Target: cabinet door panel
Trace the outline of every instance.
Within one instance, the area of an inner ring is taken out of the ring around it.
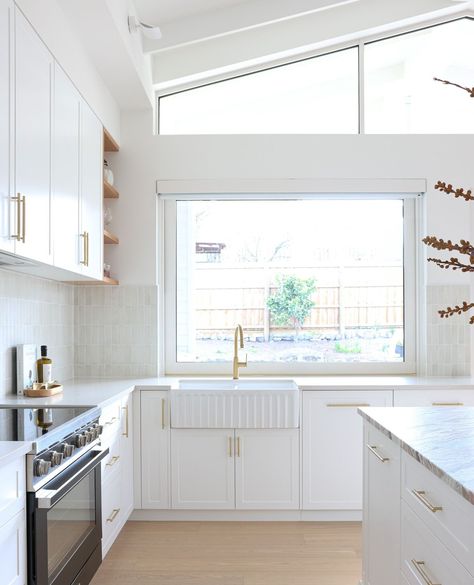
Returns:
[[[20,11],[16,8],[15,16],[15,191],[25,198],[24,214],[22,211],[22,232],[25,242],[16,242],[16,252],[22,256],[48,263],[51,261],[50,230],[51,146],[51,83],[53,60],[45,46]]]
[[[72,271],[79,272],[80,268],[79,247],[79,103],[80,97],[72,83],[60,67],[56,63],[54,78],[54,114],[52,152],[52,218],[54,265]]]
[[[169,416],[169,393],[161,391],[141,391],[140,395],[141,407],[141,492],[141,507],[145,509],[166,509],[170,508],[169,485],[169,471],[170,463],[169,459],[170,439]]]
[[[236,493],[236,509],[299,509],[299,431],[295,429],[280,429],[276,430],[259,429],[255,430],[245,429],[239,429],[235,431]]]
[[[27,577],[26,572],[26,523],[24,509],[6,523],[0,527],[0,543],[1,583],[5,585],[25,585]]]
[[[366,423],[364,434],[364,511],[363,522],[364,544],[364,577],[363,582],[367,585],[398,585],[400,580],[400,476],[401,472],[400,447],[386,436],[370,425]]]
[[[234,459],[231,445],[234,434],[233,430],[217,429],[173,429],[171,435],[172,471],[172,507],[188,509],[231,509],[235,508],[234,493]]]
[[[101,280],[103,275],[103,196],[102,192],[103,182],[103,133],[101,123],[83,100],[81,106],[81,141],[80,154],[81,164],[80,233],[87,232],[88,236],[86,247],[88,247],[87,254],[88,265],[83,265],[82,271],[85,275]]]
[[[14,252],[14,240],[10,237],[13,232],[13,226],[11,222],[13,209],[13,205],[10,199],[11,193],[10,189],[11,177],[11,147],[12,143],[11,126],[12,114],[11,101],[11,88],[10,65],[12,61],[10,26],[13,4],[9,1],[1,0],[0,5],[0,126],[2,130],[0,134],[0,249],[9,252]]]
[[[358,406],[392,406],[392,391],[311,391],[303,393],[303,510],[362,510],[362,449],[363,427],[362,419],[357,412]]]

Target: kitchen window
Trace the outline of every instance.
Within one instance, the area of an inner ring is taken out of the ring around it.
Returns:
[[[362,196],[285,198],[268,195],[263,199],[249,195],[241,199],[234,197],[170,197],[165,202],[165,360],[167,373],[202,373],[229,374],[233,355],[234,331],[237,323],[243,326],[248,364],[245,374],[318,373],[381,373],[414,372],[415,332],[415,200],[401,196]]]
[[[297,133],[301,134],[454,133],[472,133],[474,129],[472,106],[459,89],[449,88],[433,81],[433,77],[446,79],[470,88],[474,77],[473,55],[474,51],[474,19],[470,17],[459,18],[413,30],[401,30],[398,35],[368,37],[329,49],[325,53],[313,54],[299,60],[222,79],[198,86],[170,91],[157,96],[159,134],[274,134]]]

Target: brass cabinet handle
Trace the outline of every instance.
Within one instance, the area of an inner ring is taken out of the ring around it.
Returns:
[[[23,196],[21,201],[22,207],[22,231],[21,240],[24,244],[26,241],[26,196]]]
[[[432,406],[464,406],[464,403],[460,402],[432,402]]]
[[[369,445],[369,443],[367,446],[368,450],[372,453],[383,463],[388,462],[389,460],[389,458],[381,455],[376,451],[377,447],[373,445]]]
[[[82,245],[83,251],[83,255],[82,253],[83,258],[84,259],[80,260],[80,264],[87,266],[87,235],[86,237],[87,232],[84,232],[79,235],[82,239],[83,247]]]
[[[86,250],[86,254],[85,258],[86,262],[85,266],[89,266],[89,232],[85,232]]]
[[[364,407],[368,407],[371,405],[368,403],[329,403],[325,405],[327,406],[325,407],[334,408],[353,408]]]
[[[118,514],[119,514],[120,510],[121,509],[113,509],[112,513],[106,521],[109,522],[113,522]]]
[[[426,496],[426,492],[421,490],[412,490],[413,495],[432,512],[435,513],[439,511],[442,511],[442,506],[436,506],[431,503],[427,498]]]
[[[113,456],[107,464],[106,462],[106,466],[112,467],[119,461],[120,457],[121,456]]]
[[[236,437],[236,442],[235,455],[238,457],[240,457],[240,437]]]
[[[128,405],[122,408],[123,411],[125,411],[125,430],[122,434],[123,437],[124,435],[127,439],[129,436],[129,414]]]
[[[228,445],[229,457],[232,457],[232,437],[228,437]]]
[[[166,401],[163,397],[161,400],[161,427],[163,431],[165,428],[165,409]]]
[[[426,572],[425,567],[426,566],[424,561],[420,561],[415,559],[412,559],[412,563],[419,574],[422,578],[426,585],[439,585],[441,584],[434,583],[430,578]]]
[[[11,201],[16,203],[16,228],[17,234],[11,234],[11,238],[21,242],[22,237],[21,234],[22,229],[21,226],[21,196],[19,192],[17,195],[10,198]]]

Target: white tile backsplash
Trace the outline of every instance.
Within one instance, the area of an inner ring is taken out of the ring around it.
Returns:
[[[77,286],[75,290],[75,377],[87,378],[104,377],[141,377],[156,376],[158,371],[157,352],[157,286],[120,286],[116,287],[96,286]]]
[[[16,346],[20,344],[33,343],[39,345],[47,345],[49,354],[53,360],[53,378],[60,380],[66,380],[74,376],[74,286],[46,280],[0,269],[0,396],[16,391]]]
[[[438,310],[444,309],[448,306],[460,305],[464,300],[468,301],[470,296],[470,286],[461,286],[428,286],[426,295],[427,303],[427,324],[426,337],[427,341],[426,372],[427,376],[470,376],[470,333],[469,314],[456,315],[447,319],[439,317]]]

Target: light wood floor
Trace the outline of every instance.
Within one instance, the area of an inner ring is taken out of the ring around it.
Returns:
[[[111,549],[91,585],[358,585],[361,573],[361,523],[271,522],[128,522]]]

